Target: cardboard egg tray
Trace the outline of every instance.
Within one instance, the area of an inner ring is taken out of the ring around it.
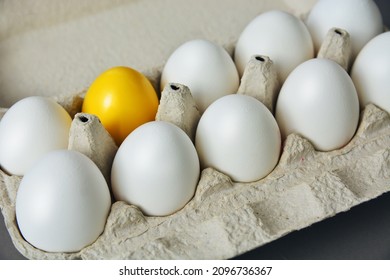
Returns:
[[[48,253],[35,248],[23,239],[18,229],[15,214],[15,199],[21,177],[8,175],[0,170],[0,207],[9,233],[16,248],[26,257],[32,259],[224,259],[233,257],[277,239],[293,231],[301,229],[390,191],[390,115],[371,104],[362,110],[358,129],[352,140],[343,148],[329,152],[317,152],[309,141],[295,134],[289,135],[285,142],[279,163],[267,177],[256,182],[246,183],[233,182],[228,176],[211,168],[203,169],[194,198],[181,210],[169,216],[161,217],[146,217],[137,207],[118,201],[113,204],[103,233],[96,241],[79,252],[69,253]],[[119,65],[127,65],[146,73],[157,89],[161,70],[170,53],[180,44],[193,38],[205,38],[222,45],[231,53],[242,29],[254,17],[264,11],[275,8],[285,10],[299,16],[305,15],[316,1],[235,1],[231,0],[199,1],[168,0],[164,1],[104,1],[67,1],[60,4],[52,4],[44,0],[40,12],[47,12],[48,17],[41,21],[29,14],[19,22],[12,21],[12,15],[18,11],[18,4],[13,4],[0,11],[6,29],[0,31],[0,53],[7,57],[0,66],[0,89],[2,93],[0,103],[9,106],[23,94],[32,95],[52,95],[74,116],[80,107],[84,90],[97,75],[108,67]],[[77,114],[72,125],[87,136],[92,131],[101,131],[94,127],[96,121],[78,123]],[[106,177],[110,166],[101,155],[87,154],[96,161],[104,161],[99,165]],[[6,80],[19,71],[20,84],[12,88],[15,78]],[[107,146],[106,160],[112,159],[115,148]],[[107,137],[99,132],[92,137]],[[42,49],[48,43],[52,44],[46,51]],[[0,109],[0,119],[6,110]],[[100,143],[112,143],[106,138]],[[110,43],[123,45],[109,47]],[[36,64],[37,60],[49,65]],[[88,4],[94,7],[88,11]],[[52,16],[54,10],[57,17]],[[77,143],[72,147],[77,149]]]

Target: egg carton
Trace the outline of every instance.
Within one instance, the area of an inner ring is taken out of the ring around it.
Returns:
[[[159,217],[146,216],[135,206],[119,201],[113,202],[104,231],[95,242],[78,252],[70,253],[50,253],[37,249],[24,240],[18,229],[15,212],[15,197],[22,177],[8,175],[0,170],[0,206],[8,231],[15,246],[25,257],[32,259],[227,259],[263,245],[279,238],[293,231],[298,230],[347,210],[363,202],[373,199],[390,190],[390,114],[369,103],[362,112],[357,132],[351,141],[341,149],[329,152],[317,152],[309,140],[293,133],[286,138],[278,165],[268,176],[256,182],[244,183],[234,182],[226,175],[212,168],[203,169],[194,197],[184,208],[169,216]],[[69,149],[77,150],[89,156],[98,166],[109,182],[110,169],[117,147],[97,118],[91,115],[79,113],[85,91],[71,96],[65,94],[55,98],[73,117],[69,142]],[[188,88],[183,85],[169,84],[162,93],[157,119],[169,121],[179,126],[193,139],[196,125],[199,117]],[[265,57],[258,60],[256,56],[249,62],[237,94],[249,94],[260,100],[272,110],[278,86],[272,67],[272,61]],[[318,56],[334,59],[345,68],[349,68],[348,51],[348,34],[342,31],[340,38],[331,30]],[[154,70],[148,73],[153,82],[158,80],[160,72]],[[234,39],[225,48],[232,50],[234,46]],[[1,109],[0,117],[7,110]]]
[[[293,231],[298,230],[347,210],[363,202],[374,198],[390,190],[390,115],[371,104],[364,109],[357,133],[347,146],[333,152],[317,152],[308,140],[294,134],[288,136],[278,165],[267,177],[257,182],[245,183],[234,182],[226,175],[211,168],[203,169],[194,198],[183,209],[169,216],[161,217],[146,216],[135,206],[119,201],[113,203],[103,234],[92,244],[78,252],[70,253],[48,253],[34,247],[24,240],[18,229],[15,212],[15,200],[18,187],[22,178],[18,176],[9,176],[0,170],[0,204],[7,228],[15,246],[25,257],[32,259],[221,259],[230,258],[275,240]],[[72,124],[72,129],[90,136],[80,140],[85,144],[73,145],[87,147],[86,151],[90,150],[91,131],[98,135],[99,143],[104,142],[104,155],[95,152],[92,158],[99,163],[98,157],[105,158],[104,162],[109,162],[115,153],[116,145],[101,126],[97,118],[88,118],[82,114],[76,116]]]

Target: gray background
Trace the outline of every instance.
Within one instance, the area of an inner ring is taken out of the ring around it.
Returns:
[[[349,211],[315,224],[305,229],[291,233],[288,235],[275,241],[237,257],[237,259],[347,259],[390,259],[390,192],[378,198],[355,207]],[[0,259],[25,259],[14,247],[4,224],[4,221],[1,215],[0,220]],[[375,0],[382,13],[386,25],[390,27],[390,1],[382,0]]]

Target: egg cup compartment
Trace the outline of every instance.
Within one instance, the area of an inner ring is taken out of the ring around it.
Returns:
[[[146,216],[137,207],[121,201],[113,202],[104,230],[95,242],[80,251],[72,253],[52,253],[39,250],[24,240],[18,228],[15,211],[15,202],[17,190],[22,178],[18,176],[11,176],[0,170],[0,206],[8,231],[17,250],[30,259],[224,259],[231,258],[277,239],[293,231],[302,229],[390,191],[390,114],[369,103],[362,111],[357,131],[352,140],[343,148],[329,152],[317,152],[310,142],[297,134],[290,134],[285,141],[278,164],[268,176],[256,182],[244,183],[233,182],[228,176],[212,168],[203,169],[194,197],[184,208],[169,216],[159,217]],[[118,148],[95,116],[80,114],[84,92],[69,96],[60,96],[55,98],[73,117],[69,147],[87,155],[97,164],[108,182],[112,160]],[[156,119],[169,121],[181,127],[193,140],[197,123],[200,117],[188,89],[183,85],[170,84],[164,89]],[[267,57],[255,56],[247,67],[252,69],[243,76],[238,94],[256,95],[258,88],[263,87],[263,95],[254,97],[260,100],[272,111],[279,85]],[[329,33],[328,47],[319,51],[319,56],[329,57],[335,55],[334,59],[347,70],[350,65],[349,46],[343,38],[347,34],[337,29]],[[157,89],[161,71],[153,69],[148,76]],[[225,48],[234,50],[233,43]],[[4,113],[6,109],[1,109],[0,118]],[[254,60],[262,61],[261,66]]]

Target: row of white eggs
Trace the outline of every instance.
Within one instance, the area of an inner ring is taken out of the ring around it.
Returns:
[[[198,126],[195,146],[182,130],[166,122],[150,122],[136,129],[120,146],[112,167],[112,188],[116,198],[137,205],[148,215],[168,215],[183,207],[193,196],[199,177],[199,157],[203,167],[211,166],[230,175],[234,181],[255,181],[262,178],[272,171],[279,159],[281,140],[279,127],[283,138],[291,132],[300,133],[312,141],[318,150],[331,150],[345,145],[352,137],[358,124],[359,112],[358,96],[352,81],[346,72],[334,62],[322,59],[311,59],[315,52],[310,35],[317,48],[324,35],[318,35],[316,30],[321,30],[321,34],[334,26],[333,19],[343,18],[344,23],[337,22],[337,26],[350,31],[355,55],[367,41],[381,33],[382,25],[380,15],[372,1],[361,1],[365,6],[356,5],[356,1],[344,0],[341,5],[336,1],[320,1],[313,9],[307,20],[310,34],[304,23],[286,12],[273,11],[262,14],[251,22],[243,32],[236,45],[235,56],[238,72],[233,61],[223,48],[204,40],[191,41],[178,48],[168,60],[162,74],[161,86],[173,81],[188,85],[199,108],[203,114]],[[8,160],[17,169],[32,166],[23,178],[17,194],[16,211],[19,227],[25,239],[38,248],[53,252],[65,252],[78,251],[95,240],[103,230],[111,202],[107,184],[100,172],[91,160],[79,153],[65,150],[49,153],[53,150],[67,148],[66,141],[71,119],[61,107],[46,98],[27,98],[11,107],[0,123],[0,162],[2,169]],[[390,72],[389,55],[390,33],[385,33],[375,38],[359,53],[351,72],[358,90],[362,108],[367,103],[373,103],[390,112],[389,98],[385,96],[388,87],[385,78]],[[284,81],[288,77],[280,92],[276,108],[275,118],[263,104],[252,97],[231,94],[236,92],[245,63],[251,55],[260,53],[270,56],[278,70],[280,80]],[[23,126],[18,137],[7,138],[11,131],[17,129],[15,121]],[[35,140],[25,149],[8,147],[18,147],[17,141]],[[354,26],[368,17],[367,30],[358,29]],[[351,15],[348,9],[352,6],[360,8]],[[48,152],[37,164],[36,158]],[[333,12],[336,3],[340,16]],[[323,20],[324,14],[332,16]],[[44,131],[39,131],[39,127],[44,127]]]

